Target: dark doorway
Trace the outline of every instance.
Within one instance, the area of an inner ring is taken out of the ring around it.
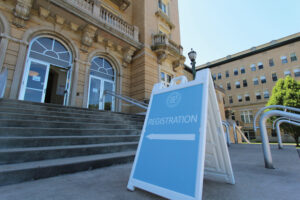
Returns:
[[[63,105],[64,101],[64,96],[65,86],[66,82],[67,72],[65,69],[53,66],[50,66],[50,68],[48,78],[46,93],[45,98],[45,103],[47,103],[58,104]]]

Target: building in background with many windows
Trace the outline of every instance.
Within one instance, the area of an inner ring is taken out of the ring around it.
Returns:
[[[260,136],[259,133],[255,135],[252,124],[254,116],[259,109],[264,107],[272,94],[272,89],[279,78],[283,78],[286,76],[290,76],[296,80],[300,80],[300,33],[295,34],[252,48],[248,50],[231,55],[208,63],[197,67],[197,71],[204,68],[210,68],[214,82],[225,90],[225,109],[231,110],[232,114],[231,118],[243,127],[243,130],[248,137],[248,138],[260,140]],[[271,134],[270,125],[268,126],[271,141],[275,141],[277,139]],[[291,140],[289,136],[284,136],[282,140]]]
[[[7,84],[4,97],[14,99],[45,103],[50,103],[87,108],[103,109],[121,112],[140,112],[135,108],[107,94],[104,101],[100,101],[100,97],[104,90],[108,90],[143,101],[149,100],[153,85],[161,80],[168,84],[171,78],[185,74],[184,65],[185,58],[182,54],[178,9],[178,0],[157,0],[153,1],[143,0],[136,1],[130,0],[13,0],[9,1],[0,0],[0,72],[6,68],[8,71]]]

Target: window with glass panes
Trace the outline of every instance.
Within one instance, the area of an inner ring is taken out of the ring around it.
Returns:
[[[232,120],[235,120],[235,112],[232,112],[231,115]]]
[[[230,77],[229,76],[229,71],[228,70],[224,73],[226,74],[226,78]]]
[[[267,91],[264,91],[264,99],[268,99],[269,97],[269,91],[265,90]]]
[[[158,5],[159,7],[164,13],[168,15],[168,5],[163,2],[162,0],[158,0]]]
[[[258,78],[254,78],[253,80],[253,84],[256,85],[260,84],[259,83]]]
[[[233,103],[233,99],[232,96],[227,97],[229,98],[229,103],[232,104]]]
[[[169,86],[172,78],[172,75],[169,74],[164,72],[161,72],[161,82],[163,82],[165,86]]]
[[[264,84],[266,83],[266,77],[265,76],[261,76],[260,80],[261,78],[261,83]]]
[[[290,56],[291,63],[292,62],[297,61],[297,57],[295,53],[291,53]]]
[[[282,64],[284,64],[288,63],[287,57],[286,56],[282,56],[281,59]]]
[[[246,111],[241,111],[241,120],[245,123],[252,123],[253,121],[253,114],[251,110],[244,110]]]
[[[237,76],[238,74],[238,69],[234,69],[234,75]]]
[[[245,101],[250,101],[250,97],[249,94],[245,94]]]
[[[220,73],[218,73],[218,80],[222,79],[222,74]]]
[[[300,69],[295,69],[294,72],[295,77],[300,77]]]
[[[245,74],[245,68],[243,66],[241,69],[241,74]]]
[[[243,87],[247,87],[247,80],[245,78],[243,81]]]
[[[231,90],[231,84],[229,83],[227,83],[227,90]]]
[[[261,70],[263,69],[263,64],[264,63],[260,62],[258,64],[258,69]]]
[[[274,82],[278,80],[277,75],[276,73],[272,73],[272,79]]]
[[[242,96],[240,95],[237,96],[238,102],[242,102]]]
[[[259,100],[261,99],[261,93],[259,92],[254,93],[256,94],[256,99]]]
[[[238,80],[236,83],[235,81],[236,88],[240,88],[240,82]]]
[[[269,58],[269,66],[272,67],[274,66],[274,61],[272,57],[270,60]]]
[[[253,64],[250,66],[251,70],[252,71],[256,71],[256,66],[257,65]]]
[[[289,71],[284,71],[284,76],[291,76],[291,72]]]

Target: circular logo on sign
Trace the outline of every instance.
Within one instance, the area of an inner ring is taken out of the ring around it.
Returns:
[[[178,105],[180,102],[182,97],[180,93],[176,92],[174,92],[168,95],[166,100],[166,104],[169,108],[173,108],[177,106],[178,106]]]

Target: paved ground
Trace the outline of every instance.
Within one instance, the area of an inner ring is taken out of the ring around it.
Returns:
[[[272,145],[272,152],[274,165],[276,169],[265,169],[261,149],[261,145],[244,145],[232,145],[230,152],[236,183],[235,185],[214,182],[207,180],[204,181],[204,188],[203,199],[208,200],[291,200],[300,198],[300,160],[295,147],[287,146],[282,150],[278,150],[276,145]],[[164,199],[141,190],[133,192],[126,191],[126,187],[132,164],[123,164],[125,165],[114,166],[97,170],[50,178],[8,186],[0,187],[0,200],[151,200],[162,200]]]

